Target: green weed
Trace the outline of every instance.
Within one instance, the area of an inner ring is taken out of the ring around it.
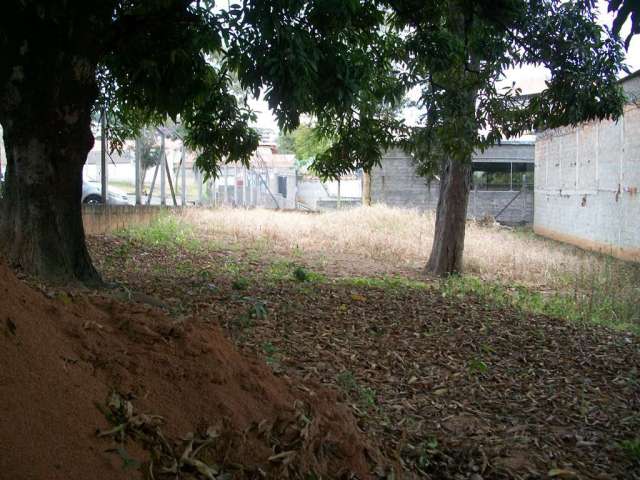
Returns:
[[[293,271],[293,276],[297,281],[302,282],[309,280],[309,274],[305,268],[298,266]]]
[[[240,276],[233,280],[232,284],[232,288],[235,290],[247,290],[251,282],[245,277]]]
[[[231,275],[236,276],[240,275],[242,270],[241,266],[235,261],[230,259],[224,262],[222,268],[223,271]]]
[[[629,459],[635,463],[640,463],[640,439],[637,438],[635,439],[628,440],[621,442],[620,446],[625,453]]]
[[[577,322],[593,323],[621,330],[627,330],[640,333],[640,309],[632,298],[616,296],[600,287],[587,291],[577,289],[572,292],[560,291],[545,294],[522,285],[507,285],[468,275],[459,276],[455,275],[442,280],[438,286],[443,297],[462,299],[468,295],[476,296],[488,305],[492,304],[501,307],[509,307],[531,314],[541,314]]]
[[[293,279],[301,283],[323,283],[327,281],[327,279],[324,275],[314,272],[296,264],[295,262],[279,260],[272,263],[269,267],[266,273],[266,277],[270,280],[275,281],[281,281]]]
[[[255,321],[267,318],[268,312],[267,306],[265,302],[259,299],[252,297],[242,297],[241,300],[249,304],[244,312],[228,323],[230,326],[241,331],[252,329],[255,325]]]
[[[367,277],[345,277],[338,280],[338,282],[358,287],[372,288],[379,288],[387,290],[416,289],[425,289],[429,286],[424,282],[409,279],[404,277],[394,276],[386,276],[381,278]]]
[[[375,407],[376,403],[376,394],[375,390],[369,387],[360,387],[358,390],[359,399],[361,405],[367,408],[371,408]]]
[[[376,405],[376,394],[375,390],[369,387],[362,387],[357,381],[353,373],[349,370],[346,370],[338,374],[336,378],[337,383],[344,392],[356,400],[358,406],[364,409],[374,408]]]
[[[433,457],[437,454],[438,448],[438,443],[437,439],[433,438],[429,438],[429,439],[420,443],[417,447],[418,453],[418,457],[417,462],[419,467],[423,469],[427,469],[431,465]]]
[[[276,281],[281,281],[287,279],[291,274],[293,266],[293,262],[279,260],[271,263],[266,271],[266,276],[269,280]]]
[[[469,369],[473,372],[476,373],[484,373],[488,372],[489,368],[487,364],[481,359],[477,357],[472,359],[471,359],[468,364]]]
[[[267,341],[262,343],[262,349],[266,357],[266,362],[269,366],[274,367],[279,366],[279,349],[270,342]]]
[[[349,370],[345,370],[337,375],[336,379],[338,384],[345,392],[349,392],[353,390],[357,387],[357,382],[353,373]]]
[[[251,297],[244,297],[243,300],[251,303],[251,304],[248,310],[249,315],[254,318],[259,319],[263,319],[267,318],[268,312],[266,303],[262,300]]]
[[[168,247],[184,247],[194,249],[198,247],[199,243],[191,225],[183,221],[175,215],[167,214],[159,216],[146,225],[135,225],[119,231],[118,234],[123,237],[135,240],[148,245]]]

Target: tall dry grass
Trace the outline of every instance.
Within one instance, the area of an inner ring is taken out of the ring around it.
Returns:
[[[285,248],[297,247],[302,250],[349,254],[374,260],[413,267],[425,264],[432,245],[435,219],[433,213],[378,206],[314,214],[256,209],[252,210],[233,209],[189,210],[184,217],[200,231],[212,236],[224,236],[252,241],[268,241]],[[560,283],[569,285],[578,278],[582,284],[596,274],[605,274],[609,277],[617,272],[625,277],[638,272],[633,266],[534,235],[526,230],[482,225],[472,222],[467,225],[465,245],[465,271],[492,280],[508,281],[543,287],[555,288]]]

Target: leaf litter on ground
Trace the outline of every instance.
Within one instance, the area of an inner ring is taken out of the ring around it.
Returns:
[[[106,236],[90,238],[91,251],[105,277],[136,291],[167,300],[169,309],[194,314],[220,323],[241,348],[263,354],[266,342],[278,353],[278,375],[301,378],[336,388],[357,415],[360,427],[386,447],[386,453],[400,462],[407,477],[457,479],[550,478],[640,478],[640,466],[622,445],[636,440],[640,431],[640,355],[637,336],[494,306],[472,295],[463,297],[441,295],[435,282],[423,288],[385,288],[382,282],[349,282],[344,279],[301,282],[299,273],[274,279],[268,273],[273,261],[266,252],[263,257],[250,256],[238,244],[225,249],[198,250],[175,249],[170,252],[138,242],[130,244],[128,257],[117,256],[118,243],[128,239]],[[247,296],[269,305],[268,312],[251,315],[251,322],[236,321],[247,314]],[[247,279],[246,290],[239,296],[232,286],[238,270]],[[203,278],[215,281],[216,289],[207,288]],[[225,267],[231,262],[238,266],[230,275]],[[312,266],[300,265],[307,273]],[[187,262],[192,268],[178,268]]]

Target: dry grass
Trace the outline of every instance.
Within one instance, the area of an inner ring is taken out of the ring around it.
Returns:
[[[465,248],[465,276],[448,282],[449,295],[472,293],[490,298],[493,302],[512,304],[524,310],[581,321],[594,322],[625,330],[630,329],[640,332],[640,265],[628,263],[537,236],[531,230],[482,225],[470,222],[467,226]],[[434,214],[409,210],[375,206],[320,214],[263,210],[222,209],[210,210],[188,210],[183,218],[196,229],[197,237],[240,244],[242,248],[261,247],[264,253],[275,252],[289,257],[295,252],[309,264],[310,259],[320,259],[317,263],[323,271],[331,276],[384,276],[423,277],[423,269],[433,242]]]
[[[214,210],[189,210],[184,217],[200,231],[212,236],[230,236],[236,240],[265,241],[282,248],[298,248],[305,252],[320,252],[349,254],[395,265],[419,268],[425,264],[433,241],[434,215],[411,210],[376,206],[319,214],[265,210],[218,209]],[[528,231],[468,223],[465,246],[465,271],[486,279],[519,283],[542,288],[556,288],[559,282],[570,284],[572,279],[590,277],[594,275],[635,269],[621,262],[537,236]]]

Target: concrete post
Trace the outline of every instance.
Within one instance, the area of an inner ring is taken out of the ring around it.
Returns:
[[[244,166],[243,169],[243,186],[242,191],[243,207],[247,208],[247,181],[248,177],[247,174],[247,170]]]
[[[166,191],[166,165],[165,142],[165,136],[163,132],[161,132],[161,141],[160,164],[160,204],[165,207],[166,203],[166,199],[165,197]]]
[[[238,205],[239,202],[238,197],[237,179],[238,177],[238,168],[237,164],[238,163],[234,164],[234,168],[233,189],[233,197],[234,207]]]
[[[142,202],[141,197],[141,165],[142,147],[142,143],[140,137],[137,137],[135,141],[135,165],[134,169],[135,175],[135,205],[141,205]]]
[[[198,187],[198,205],[202,205],[203,195],[203,184],[201,174],[199,170],[195,169],[195,166],[194,169],[194,174],[196,178],[196,182]]]
[[[106,158],[107,141],[106,134],[107,136],[106,119],[106,110],[103,108],[101,118],[101,189],[102,203],[105,204],[107,203],[108,195],[108,174]]]
[[[228,164],[225,164],[224,175],[224,179],[223,200],[223,204],[226,205],[228,204],[228,184],[229,168]]]
[[[181,171],[182,175],[181,180],[181,204],[185,208],[187,199],[186,190],[186,161],[185,146],[183,143],[181,154],[181,166],[182,170]]]
[[[258,207],[258,197],[260,185],[259,182],[258,174],[254,171],[252,178],[252,187],[253,201],[252,203],[254,207]]]
[[[510,191],[513,191],[513,162],[510,162]]]

